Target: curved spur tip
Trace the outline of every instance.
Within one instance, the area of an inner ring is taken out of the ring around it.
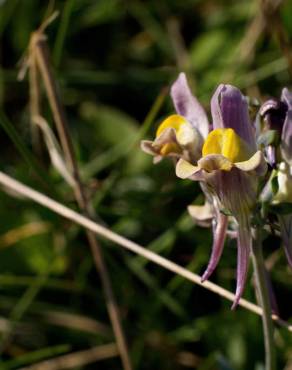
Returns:
[[[208,279],[211,275],[213,271],[213,269],[211,269],[207,268],[205,272],[203,274],[201,278],[201,282],[204,283],[207,279],[208,281]]]
[[[231,310],[233,310],[237,309],[239,302],[241,298],[240,297],[236,297],[231,307]]]
[[[204,283],[207,279],[204,274],[202,277],[201,275],[201,283]]]
[[[238,286],[236,290],[235,297],[234,301],[232,305],[231,310],[235,310],[237,307],[239,303],[241,298],[242,298],[242,296],[244,289],[244,284],[239,286]]]

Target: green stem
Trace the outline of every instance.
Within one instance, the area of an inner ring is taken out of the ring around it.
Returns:
[[[255,231],[255,236],[252,248],[252,258],[254,270],[256,287],[259,299],[259,303],[263,310],[262,317],[263,331],[264,335],[265,353],[265,370],[276,370],[276,355],[274,341],[274,329],[272,319],[272,314],[267,283],[263,254],[262,249],[262,238],[260,230],[258,226]]]

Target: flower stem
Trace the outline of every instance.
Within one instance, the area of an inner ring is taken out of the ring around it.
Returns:
[[[274,329],[272,319],[272,314],[267,283],[263,254],[262,249],[262,240],[261,231],[258,226],[255,230],[255,235],[253,244],[252,249],[252,257],[255,279],[256,287],[258,295],[259,303],[263,310],[262,317],[263,331],[264,335],[265,353],[265,370],[276,370],[276,355],[274,341]]]
[[[43,32],[43,27],[32,34],[30,44],[31,52],[35,59],[36,64],[42,77],[59,138],[66,162],[74,179],[74,184],[73,189],[76,201],[80,209],[88,218],[95,219],[96,217],[94,210],[91,203],[87,198],[86,194],[86,190],[81,179],[80,173],[74,150],[66,116],[61,100],[58,93],[58,89],[55,81],[45,34]],[[121,359],[123,370],[132,370],[132,366],[126,339],[122,325],[121,318],[106,263],[102,253],[102,249],[95,235],[92,231],[88,230],[86,232],[88,242],[96,268],[100,275],[101,281],[105,296],[107,308]]]

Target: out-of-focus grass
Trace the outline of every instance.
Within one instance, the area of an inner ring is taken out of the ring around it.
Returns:
[[[67,113],[80,168],[98,214],[106,224],[116,231],[181,264],[198,273],[202,272],[208,260],[211,241],[210,231],[193,225],[186,213],[187,204],[201,201],[199,187],[191,182],[178,180],[175,176],[171,162],[163,162],[153,167],[152,160],[139,150],[139,138],[145,135],[152,137],[161,118],[174,110],[163,89],[169,86],[184,63],[196,94],[208,109],[209,100],[218,83],[224,82],[236,84],[248,94],[260,100],[267,95],[278,95],[282,87],[290,85],[287,62],[275,38],[264,28],[255,40],[247,33],[258,14],[258,1],[172,0],[157,1],[87,0],[56,0],[54,8],[60,10],[60,17],[49,26],[47,33],[61,94]],[[46,210],[29,202],[0,193],[0,316],[9,321],[0,321],[1,369],[14,369],[69,352],[76,352],[113,341],[112,333],[90,332],[78,327],[78,315],[109,325],[100,283],[87,248],[83,231]],[[263,365],[263,342],[260,319],[241,309],[231,313],[229,303],[138,257],[129,254],[103,241],[104,252],[121,311],[135,369],[261,369]],[[18,63],[25,53],[31,32],[40,24],[48,10],[46,2],[34,0],[5,0],[0,2],[1,67],[0,80],[0,101],[7,118],[1,112],[1,165],[3,170],[75,208],[73,195],[57,172],[51,166],[44,147],[41,155],[35,153],[31,142],[28,106],[28,81],[17,82]],[[280,240],[275,237],[265,242],[265,254],[273,257],[272,278],[282,317],[288,319],[292,316],[288,298],[291,294],[291,275],[280,247]],[[212,280],[233,291],[237,249],[232,241],[228,241],[219,266]],[[291,335],[283,329],[276,329],[279,369],[291,366]],[[71,314],[72,324],[56,325],[42,319],[42,314],[51,311]],[[280,14],[283,25],[291,41],[292,23],[291,1],[282,3]],[[41,222],[51,225],[45,232],[28,235],[16,231],[24,225]],[[98,365],[101,369],[121,369],[118,356],[101,361]],[[174,20],[179,26],[179,37],[170,32],[169,23]],[[255,300],[251,278],[244,296]],[[42,104],[48,122],[53,122],[44,98]],[[185,55],[181,60],[174,47],[178,41]],[[14,231],[13,243],[6,245],[4,236]],[[88,364],[79,368],[96,368],[97,364]]]

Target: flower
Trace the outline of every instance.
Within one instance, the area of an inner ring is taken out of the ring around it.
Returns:
[[[174,114],[164,120],[159,126],[156,133],[156,137],[154,141],[142,140],[141,147],[143,151],[154,156],[154,162],[156,163],[165,157],[172,157],[176,159],[183,158],[187,160],[193,161],[199,158],[204,139],[208,136],[209,126],[207,116],[203,108],[197,100],[192,94],[187,82],[186,76],[181,72],[177,79],[173,84],[171,88],[171,96],[177,114]]]
[[[205,206],[192,205],[188,209],[191,215],[200,224],[206,226],[213,218],[213,243],[211,256],[206,270],[202,277],[202,281],[207,280],[216,267],[222,254],[230,215],[234,218],[238,225],[237,237],[238,253],[237,276],[237,283],[234,303],[232,307],[236,307],[243,293],[248,270],[248,263],[252,240],[251,229],[251,215],[256,202],[259,176],[263,175],[267,168],[263,154],[257,148],[254,129],[249,119],[247,102],[239,90],[231,85],[220,85],[213,96],[211,102],[211,107],[213,123],[211,132],[206,114],[198,101],[192,94],[185,76],[182,72],[171,87],[171,96],[177,113],[165,119],[158,127],[154,141],[145,141],[141,143],[142,150],[153,155],[155,164],[164,157],[171,157],[175,159],[177,176],[200,182],[201,187],[206,196]]]
[[[256,149],[255,133],[248,115],[248,109],[246,100],[238,89],[230,85],[220,85],[213,96],[211,102],[211,107],[213,122],[213,128],[205,140],[203,145],[201,158],[197,161],[188,161],[182,158],[177,162],[176,173],[179,178],[187,178],[204,183],[212,199],[216,212],[216,227],[214,231],[214,238],[211,257],[207,269],[202,278],[203,282],[209,277],[217,265],[222,254],[228,221],[227,214],[232,215],[238,223],[237,243],[238,247],[237,284],[233,309],[238,304],[243,292],[248,270],[248,263],[252,240],[251,229],[251,215],[257,199],[258,178],[266,172],[267,167],[262,152]]]
[[[267,100],[261,107],[259,113],[263,118],[268,129],[276,130],[279,134],[280,138],[280,151],[275,155],[275,159],[274,161],[277,166],[276,176],[277,176],[278,189],[272,200],[272,205],[277,205],[285,203],[292,203],[292,94],[287,88],[283,88],[280,100],[274,99]],[[292,268],[292,213],[288,212],[289,213],[280,213],[277,215],[284,244],[287,260]],[[271,176],[275,176],[273,173]]]
[[[175,164],[180,157],[190,161],[195,161],[200,159],[203,143],[207,136],[209,131],[209,124],[207,116],[203,108],[197,99],[193,95],[189,87],[185,73],[180,73],[178,77],[171,87],[171,96],[176,112],[176,114],[170,116],[163,121],[158,127],[156,133],[156,137],[154,141],[144,140],[141,143],[141,149],[146,153],[154,156],[154,164],[166,157],[174,158]],[[211,199],[206,199],[204,206],[197,206],[190,205],[187,210],[198,225],[210,227],[211,223],[214,214],[214,210]],[[207,198],[209,197],[202,184],[201,187]]]

